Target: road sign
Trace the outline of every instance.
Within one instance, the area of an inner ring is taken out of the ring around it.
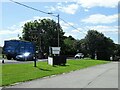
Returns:
[[[52,47],[52,54],[60,54],[60,47]]]

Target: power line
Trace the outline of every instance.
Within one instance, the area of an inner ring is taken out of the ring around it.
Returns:
[[[59,17],[56,15],[53,14],[55,13],[48,13],[38,9],[32,7],[18,2],[16,1],[10,0],[10,1],[22,6],[23,6],[30,9],[37,11],[42,13],[52,15],[50,16]],[[60,18],[62,21],[66,23],[73,28],[85,34],[87,34],[83,32],[77,28],[70,24],[66,21],[64,19]]]
[[[61,17],[60,19],[66,23],[73,28],[79,31],[80,32],[84,33],[85,35],[86,33],[83,32],[77,28],[72,25],[63,19]]]
[[[54,16],[56,16],[49,13],[43,11],[32,7],[18,2],[11,0],[10,1],[20,5],[28,8],[33,10],[38,11],[42,13],[47,14]]]

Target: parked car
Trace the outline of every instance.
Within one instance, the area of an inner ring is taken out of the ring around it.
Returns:
[[[16,59],[22,61],[30,60],[33,61],[33,59],[34,55],[29,52],[26,52],[22,54],[16,56]]]
[[[82,53],[77,53],[74,57],[76,58],[74,59],[79,59],[84,58],[84,54]]]

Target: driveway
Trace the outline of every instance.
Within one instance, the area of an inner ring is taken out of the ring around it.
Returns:
[[[85,69],[79,70],[65,74],[63,74],[55,76],[48,77],[40,79],[35,80],[22,83],[17,84],[13,86],[5,87],[8,88],[118,88],[118,62],[112,62],[110,63],[101,65],[93,66],[95,67],[90,67]]]

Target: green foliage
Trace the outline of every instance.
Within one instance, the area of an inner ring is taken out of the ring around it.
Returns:
[[[87,48],[87,44],[85,39],[80,39],[82,40],[76,40],[75,47],[77,51],[77,53],[81,53],[80,52],[84,54],[86,57],[87,55],[87,51],[88,53]]]
[[[119,56],[120,56],[120,44],[115,44],[115,46],[114,55]]]
[[[120,44],[115,44],[115,47],[113,57],[114,61],[119,61],[120,59]]]
[[[76,40],[71,36],[67,37],[64,39],[64,46],[65,44],[64,48],[64,52],[66,52],[63,54],[68,55],[72,55],[76,54],[76,46],[75,48],[76,44],[75,46]]]
[[[33,42],[36,44],[36,50],[40,51],[41,52],[47,53],[48,54],[49,45],[50,46],[55,47],[53,46],[58,46],[58,30],[59,32],[60,41],[60,45],[62,48],[63,40],[64,36],[63,38],[64,33],[61,27],[59,25],[59,30],[57,29],[58,27],[57,23],[53,20],[49,19],[38,19],[40,20],[36,20],[29,22],[25,23],[23,27],[22,37],[20,37],[21,39]]]
[[[106,61],[95,60],[91,60],[87,59],[89,60],[69,60],[66,65],[67,66],[56,66],[54,67],[47,64],[47,62],[39,62],[37,63],[37,67],[33,67],[33,63],[19,64],[6,64],[2,65],[2,86],[4,86],[12,84],[19,82],[27,81],[35,79],[44,77],[53,75],[58,74],[66,73],[72,71],[76,70],[80,70],[80,69],[92,66],[96,66],[94,65],[109,63]]]
[[[87,34],[84,39],[78,40],[75,39],[71,36],[68,37],[64,36],[64,33],[62,29],[54,20],[48,19],[38,19],[40,20],[36,20],[29,22],[25,23],[23,27],[22,37],[20,37],[20,39],[28,41],[34,42],[36,46],[36,50],[40,52],[38,53],[47,53],[48,56],[49,50],[49,46],[54,47],[58,46],[58,25],[59,27],[59,41],[61,49],[61,54],[66,55],[74,55],[79,52],[83,52],[86,57],[89,54],[93,60],[95,58],[95,54],[97,54],[99,56],[96,58],[101,59],[110,59],[108,58],[116,52],[120,52],[118,50],[114,51],[115,49],[115,45],[111,39],[106,37],[101,33],[95,30],[89,30]],[[105,55],[107,56],[104,56]]]
[[[101,33],[97,32],[99,31],[93,30],[89,30],[88,33],[85,38],[86,40],[87,46],[89,53],[90,54],[92,59],[96,58],[95,57],[95,53],[97,55],[97,59],[105,59],[109,60],[110,57],[113,53],[114,48],[114,44],[112,40],[111,39],[106,37]]]

